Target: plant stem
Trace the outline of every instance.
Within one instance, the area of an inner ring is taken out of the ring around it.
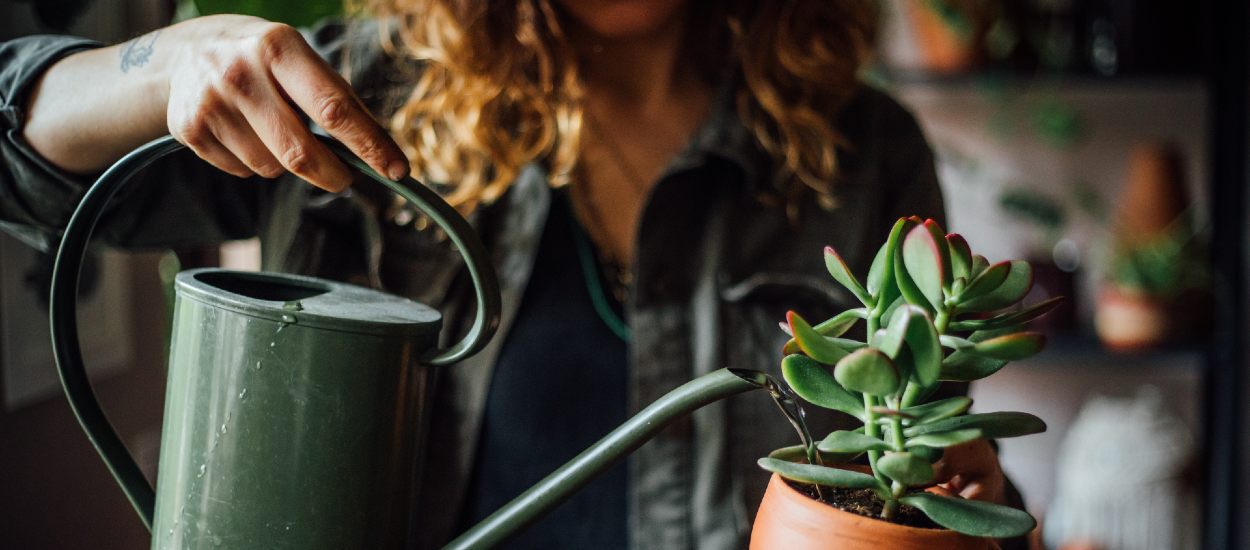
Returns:
[[[950,312],[947,310],[940,310],[936,313],[934,321],[935,328],[939,335],[945,334],[947,330],[950,320]]]
[[[865,411],[865,435],[880,439],[881,435],[880,427],[877,423],[876,414],[872,409],[877,406],[876,397],[866,394],[863,396]],[[868,451],[869,463],[875,477],[884,484],[890,483],[883,474],[879,473],[877,466],[877,462],[881,455],[881,451]]]

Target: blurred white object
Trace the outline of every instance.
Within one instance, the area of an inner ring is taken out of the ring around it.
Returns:
[[[1095,396],[1085,404],[1065,439],[1059,455],[1056,496],[1043,522],[1045,544],[1053,548],[1071,541],[1087,541],[1104,550],[1169,550],[1197,548],[1197,502],[1182,477],[1193,456],[1195,439],[1189,429],[1165,404],[1159,390],[1145,385],[1131,398]]]

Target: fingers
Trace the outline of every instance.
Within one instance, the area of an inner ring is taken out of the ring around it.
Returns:
[[[257,62],[237,58],[224,68],[220,82],[221,92],[238,111],[247,130],[236,129],[230,133],[241,148],[237,152],[244,161],[272,168],[271,157],[282,168],[326,190],[337,192],[347,187],[351,181],[351,173],[324,145],[318,142],[274,86],[264,67]],[[262,146],[258,148],[249,134],[254,135]]]
[[[192,117],[183,122],[170,125],[171,134],[180,142],[184,144],[198,156],[219,169],[237,177],[244,178],[254,175],[253,171],[225,146],[219,141],[205,115],[201,115],[197,117]]]
[[[947,493],[969,499],[1001,503],[1005,479],[998,461],[997,455],[985,441],[979,440],[946,448],[942,459],[934,464],[935,477],[933,481]]]
[[[408,163],[403,154],[387,133],[372,117],[362,105],[343,78],[335,72],[289,27],[279,27],[262,39],[265,61],[282,92],[317,124],[342,143],[376,171],[394,180],[404,177],[408,171]]]
[[[265,178],[273,179],[285,172],[285,168],[266,147],[241,114],[236,113],[231,122],[223,125],[216,131],[218,140],[227,149],[252,172]]]

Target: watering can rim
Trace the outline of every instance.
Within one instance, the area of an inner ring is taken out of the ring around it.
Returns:
[[[422,303],[375,289],[321,278],[286,273],[245,271],[220,268],[201,268],[179,272],[175,278],[175,289],[178,297],[264,320],[348,333],[382,335],[397,335],[413,337],[437,335],[442,325],[442,313]],[[253,292],[244,293],[239,284],[258,284],[262,287],[273,285],[296,294],[275,299]]]

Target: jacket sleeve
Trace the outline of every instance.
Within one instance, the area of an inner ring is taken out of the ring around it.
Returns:
[[[300,199],[319,192],[290,174],[271,182],[255,177],[242,180],[219,171],[185,149],[162,158],[134,177],[112,202],[99,227],[98,236],[110,244],[129,248],[151,248],[214,243],[263,234],[273,215],[298,216]],[[0,228],[41,250],[52,250],[80,198],[94,178],[62,171],[35,152],[23,138],[24,110],[30,91],[44,70],[63,57],[101,45],[96,42],[75,37],[33,36],[0,43]],[[379,26],[368,20],[349,24],[332,20],[305,31],[305,39],[324,58],[345,74],[368,107],[376,113],[393,111],[413,73],[411,65],[398,63],[379,48]]]
[[[252,236],[256,232],[261,200],[271,193],[263,182],[242,181],[219,171],[184,150],[162,158],[139,174],[114,198],[96,233],[109,244],[131,248],[149,248],[212,243]],[[56,36],[33,36],[0,43],[0,158],[0,228],[39,249],[49,251],[55,247],[60,234],[81,197],[94,178],[70,173],[56,167],[33,150],[23,137],[24,110],[30,91],[44,70],[63,57],[101,44],[79,38]]]

